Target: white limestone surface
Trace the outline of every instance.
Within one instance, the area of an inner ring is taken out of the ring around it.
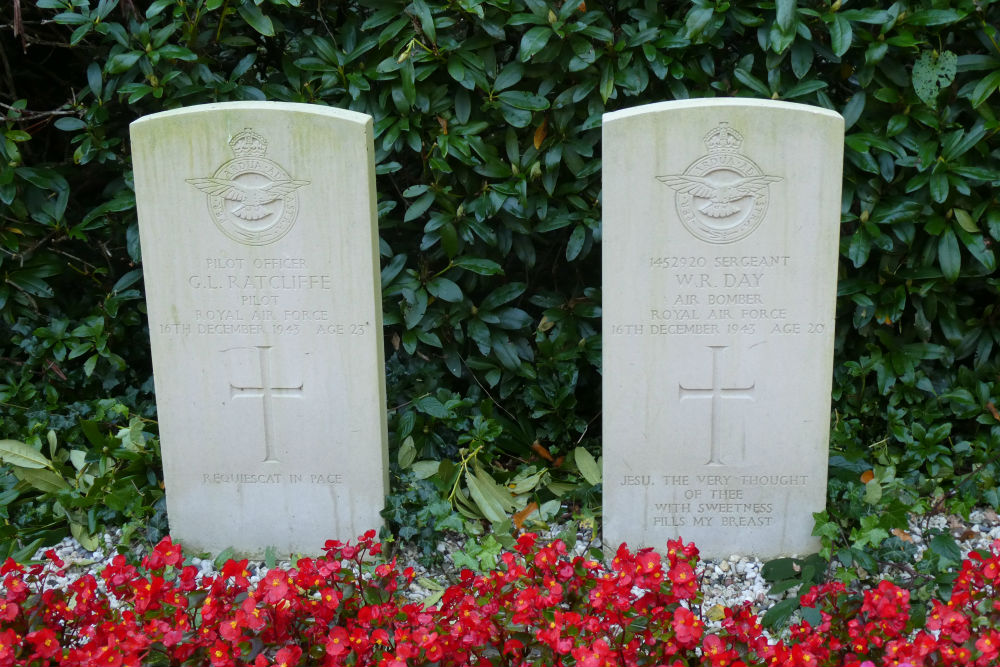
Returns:
[[[170,532],[190,550],[217,552],[232,546],[238,554],[259,555],[270,545],[280,554],[320,553],[326,539],[348,539],[380,526],[387,484],[387,446],[373,150],[373,120],[364,114],[313,105],[251,101],[197,106],[150,115],[131,124],[137,202]]]
[[[817,551],[812,515],[825,507],[844,125],[838,113],[791,103],[729,98],[659,103],[605,114],[603,128],[603,387],[604,543],[613,549],[621,542],[664,549],[668,538],[692,539],[709,559],[740,553],[764,558]]]

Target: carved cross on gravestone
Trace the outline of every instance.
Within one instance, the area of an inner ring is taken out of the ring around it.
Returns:
[[[727,399],[754,400],[755,382],[746,387],[722,387],[721,371],[718,359],[720,352],[728,348],[728,346],[708,346],[712,351],[712,386],[707,388],[693,388],[679,385],[680,400],[711,398],[710,457],[706,465],[725,465],[721,458],[721,451],[722,445],[720,441],[722,401]]]
[[[657,548],[679,537],[695,542],[703,556],[723,559],[734,553],[767,559],[819,550],[812,515],[825,507],[842,179],[844,118],[829,110],[784,102],[730,98],[674,101],[615,111],[602,117],[602,226],[603,542],[611,552],[619,544]]]
[[[374,120],[368,115],[324,106],[273,102],[232,102],[173,109],[141,119],[131,124],[132,151],[167,506],[172,537],[190,551],[218,553],[229,547],[240,557],[259,557],[271,550],[284,559],[296,554],[317,555],[327,539],[345,540],[382,525],[381,512],[388,486],[387,439],[374,161]]]
[[[273,417],[273,398],[300,398],[304,395],[302,382],[296,387],[281,387],[273,385],[269,360],[270,346],[258,346],[254,348],[233,348],[237,349],[257,349],[261,380],[260,386],[238,386],[230,382],[231,398],[260,398],[262,402],[264,428],[265,450],[264,462],[277,462],[273,449],[275,439]]]

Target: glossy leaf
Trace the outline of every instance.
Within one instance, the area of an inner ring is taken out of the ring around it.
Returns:
[[[574,451],[574,459],[581,473],[588,483],[595,485],[600,484],[602,479],[602,472],[600,467],[591,453],[582,447],[577,447]]]
[[[22,442],[8,439],[4,440],[0,440],[0,460],[7,464],[26,469],[42,469],[50,466],[51,464],[47,458],[40,452],[34,448]]]

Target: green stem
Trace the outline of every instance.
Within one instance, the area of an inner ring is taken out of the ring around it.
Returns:
[[[224,0],[224,2],[221,9],[219,21],[215,37],[215,42],[218,42],[220,38],[224,20],[228,6],[230,0]]]
[[[454,503],[454,499],[458,492],[462,477],[462,474],[467,471],[469,462],[473,459],[483,447],[483,445],[479,445],[467,455],[462,458],[459,463],[460,470],[448,498],[449,502]]]
[[[449,261],[449,264],[445,268],[434,274],[431,278],[431,280],[441,276],[448,271],[455,267],[454,261]]]

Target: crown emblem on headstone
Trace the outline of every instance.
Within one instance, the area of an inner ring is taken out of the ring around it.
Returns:
[[[236,157],[223,164],[211,177],[186,179],[186,181],[206,194],[210,213],[214,222],[227,237],[246,245],[265,245],[275,242],[287,234],[297,218],[299,205],[298,189],[311,183],[306,180],[293,179],[280,165],[266,157],[268,142],[263,136],[250,128],[245,128],[230,139],[229,145]]]
[[[262,157],[266,154],[268,145],[266,139],[262,136],[249,128],[245,129],[233,136],[229,143],[230,146],[237,157]]]
[[[743,137],[740,133],[728,126],[727,122],[722,122],[705,136],[704,141],[710,152],[738,152],[743,142]]]
[[[683,173],[655,177],[675,191],[675,206],[682,223],[691,234],[704,241],[716,244],[732,243],[748,236],[760,225],[768,208],[770,184],[782,181],[783,177],[767,175],[748,157],[739,153],[745,137],[722,120],[703,137],[709,152],[691,163]]]

